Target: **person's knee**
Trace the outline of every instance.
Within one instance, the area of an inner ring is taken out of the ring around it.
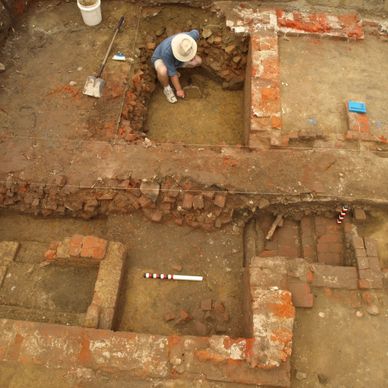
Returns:
[[[163,62],[162,60],[157,60],[157,62],[155,62],[155,69],[159,78],[161,77],[164,78],[168,76],[168,70],[166,66]]]
[[[167,77],[168,75],[168,71],[166,66],[162,65],[160,65],[157,70],[158,75],[161,77]]]

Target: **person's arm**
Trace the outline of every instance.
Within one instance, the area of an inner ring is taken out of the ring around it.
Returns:
[[[184,91],[181,86],[178,75],[176,74],[170,77],[173,85],[176,90],[177,96],[183,98],[185,97],[185,95]]]

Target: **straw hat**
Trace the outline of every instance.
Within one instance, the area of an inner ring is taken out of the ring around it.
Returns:
[[[187,62],[191,60],[195,57],[197,50],[197,44],[195,40],[190,36],[184,33],[180,33],[175,36],[174,37],[171,42],[172,51],[175,58],[182,62]]]

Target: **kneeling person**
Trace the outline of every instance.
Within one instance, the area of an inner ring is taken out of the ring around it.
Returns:
[[[171,103],[175,103],[177,100],[173,90],[170,85],[169,80],[170,79],[176,91],[177,96],[182,98],[186,97],[179,80],[179,74],[177,71],[178,68],[192,68],[201,65],[202,59],[196,55],[197,51],[197,40],[199,40],[200,34],[196,29],[191,31],[177,34],[169,37],[162,41],[156,48],[151,58],[153,64],[157,73],[158,78],[163,87],[163,91],[167,99]]]

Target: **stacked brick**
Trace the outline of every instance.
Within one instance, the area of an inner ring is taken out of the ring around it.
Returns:
[[[315,230],[317,241],[316,247],[317,251],[317,258],[319,263],[337,266],[343,265],[344,253],[344,240],[343,229],[332,219],[324,217],[314,217],[315,225]]]
[[[46,251],[45,256],[46,260],[60,264],[84,265],[85,264],[98,264],[105,257],[107,246],[107,241],[93,236],[85,236],[76,234],[71,237],[65,238],[63,241],[51,243],[48,251]]]
[[[98,265],[98,271],[97,278],[94,289],[93,298],[85,316],[83,325],[87,327],[105,329],[110,329],[113,327],[115,315],[126,255],[126,250],[123,244],[116,242],[112,242],[93,236],[84,236],[76,234],[59,242],[50,243],[50,248],[45,254],[46,262],[64,265],[82,266],[85,265]]]
[[[275,32],[261,32],[257,31],[251,34],[251,59],[252,63],[251,68],[251,103],[250,128],[248,144],[252,148],[256,147],[261,148],[268,145],[268,141],[274,146],[283,145],[287,145],[288,138],[282,144],[280,135],[281,125],[280,81],[280,70],[279,57],[278,38]]]
[[[373,239],[359,237],[355,231],[352,241],[356,259],[359,279],[358,284],[359,288],[363,289],[372,288],[383,288],[383,280],[384,276],[381,270],[378,254],[377,245]]]
[[[178,181],[168,177],[161,182],[150,181],[144,182],[137,180],[112,180],[111,184],[105,184],[101,190],[96,184],[94,189],[68,185],[66,177],[58,176],[54,181],[47,184],[33,184],[8,177],[5,183],[0,183],[0,207],[13,208],[28,213],[45,216],[52,215],[68,215],[89,219],[96,216],[119,213],[130,213],[140,210],[149,219],[156,222],[172,221],[180,225],[184,224],[209,230],[220,227],[232,221],[235,208],[241,207],[242,200],[229,201],[227,190],[215,189],[186,180]]]
[[[0,319],[0,328],[2,335],[0,339],[0,362],[23,363],[23,365],[36,365],[64,370],[88,370],[103,371],[107,374],[119,374],[128,378],[156,379],[177,379],[188,380],[189,385],[200,376],[203,380],[280,387],[290,387],[290,370],[283,367],[269,369],[252,368],[247,361],[252,349],[252,339],[231,339],[225,336],[201,337],[181,336],[164,336],[110,331],[86,328]]]
[[[112,329],[114,325],[115,315],[118,301],[126,255],[126,250],[124,245],[118,242],[110,242],[107,251],[105,258],[100,263],[92,301],[87,311],[84,322],[84,326],[102,329]]]
[[[299,223],[293,220],[285,219],[282,224],[276,231],[270,240],[266,240],[265,243],[264,250],[259,255],[263,257],[280,256],[292,258],[301,256],[301,247],[300,240]],[[271,219],[262,219],[262,226],[264,230],[269,230],[271,225]]]
[[[290,34],[318,34],[323,36],[347,39],[364,39],[364,34],[362,26],[362,22],[358,14],[354,13],[353,14],[333,15],[322,13],[311,13],[295,11],[288,12],[281,10],[276,10],[279,32]]]
[[[245,311],[247,330],[250,335],[255,338],[254,345],[250,362],[253,366],[261,368],[276,368],[287,365],[288,367],[292,349],[293,325],[295,314],[295,309],[291,299],[291,294],[287,289],[287,264],[285,259],[281,258],[253,258],[244,275],[245,291],[246,292],[245,299],[246,300]]]

